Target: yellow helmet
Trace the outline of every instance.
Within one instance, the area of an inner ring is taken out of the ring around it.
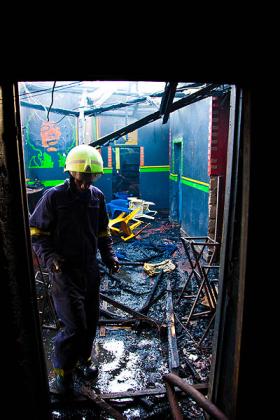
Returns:
[[[85,173],[103,174],[103,161],[101,155],[97,150],[97,149],[91,146],[87,145],[79,145],[71,149],[66,158],[64,172],[69,171]]]

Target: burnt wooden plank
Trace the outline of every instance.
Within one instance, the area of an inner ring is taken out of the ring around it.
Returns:
[[[166,394],[166,390],[164,387],[151,389],[146,389],[134,391],[117,392],[113,393],[102,393],[101,392],[100,397],[105,400],[108,399],[114,399],[131,398],[145,396],[150,396],[157,395]],[[193,384],[192,386],[196,389],[203,393],[206,393],[208,389],[208,383],[202,383],[198,384]],[[175,386],[175,391],[180,391],[180,388],[176,387]],[[187,380],[181,379],[185,382]]]
[[[109,297],[101,293],[100,294],[100,298],[104,300],[114,306],[136,317],[145,321],[150,324],[150,325],[155,326],[159,329],[163,328],[162,327],[162,324],[161,324],[157,321],[147,316],[140,313],[141,312],[136,311],[125,305],[121,303],[116,301]]]
[[[175,318],[173,308],[172,293],[170,281],[168,278],[167,283],[167,292],[166,315],[166,320],[168,335],[168,342],[169,364],[169,368],[171,372],[176,371],[179,367],[179,356],[178,351],[176,334],[175,325]]]
[[[161,270],[159,274],[156,277],[154,281],[154,284],[150,293],[146,300],[146,301],[143,306],[140,310],[141,313],[146,314],[147,314],[148,311],[150,307],[150,304],[154,296],[156,290],[161,279],[163,275],[163,270]]]

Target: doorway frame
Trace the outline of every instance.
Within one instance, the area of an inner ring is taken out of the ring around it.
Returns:
[[[247,270],[247,255],[248,223],[250,208],[249,191],[252,184],[250,176],[250,161],[251,153],[250,144],[251,136],[249,124],[250,114],[250,96],[246,90],[244,102],[244,91],[238,87],[234,89],[231,101],[231,116],[232,126],[229,138],[231,142],[230,153],[228,161],[228,169],[231,174],[226,184],[225,210],[222,253],[222,276],[221,297],[218,301],[217,318],[215,329],[215,358],[212,362],[213,367],[210,380],[210,399],[229,416],[237,412],[240,396],[238,388],[240,384],[241,358],[244,345],[242,341],[243,336],[245,287],[248,283]],[[28,223],[26,200],[23,179],[23,156],[20,130],[14,127],[20,127],[19,120],[19,108],[16,83],[8,82],[2,89],[3,103],[6,102],[2,126],[6,131],[1,130],[1,136],[5,145],[4,156],[6,160],[8,189],[14,190],[15,195],[12,201],[10,197],[3,196],[11,206],[9,211],[22,215],[21,222],[21,227],[16,236],[10,235],[11,244],[17,241],[14,252],[18,253],[20,244],[25,244],[24,249],[27,254],[27,258],[22,260],[21,270],[26,272],[24,278],[11,271],[12,266],[0,268],[9,282],[16,282],[17,285],[34,287],[35,282],[32,269],[31,246]],[[26,293],[22,295],[16,295],[10,299],[20,300],[28,332],[37,331],[38,321],[34,309],[30,312],[30,296]],[[47,380],[43,359],[40,355],[41,347],[39,346],[37,355],[40,361],[39,365],[40,369],[37,377],[41,378],[41,386],[42,397],[44,401],[48,400],[44,386]],[[229,314],[232,307],[236,307],[234,323],[230,324]],[[224,375],[225,369],[229,369],[235,374],[225,379]],[[34,382],[30,386],[34,393],[38,393],[38,383]],[[237,278],[240,294],[232,288]],[[25,344],[28,337],[23,336],[21,346]],[[231,349],[233,357],[228,360],[227,355]],[[225,343],[224,339],[230,330],[230,336]],[[17,259],[12,259],[9,264],[16,263]],[[13,120],[12,115],[17,115],[17,119]],[[233,329],[228,329],[228,325],[233,325]],[[30,411],[34,408],[30,401]],[[17,174],[12,178],[9,173]],[[239,225],[235,224],[237,216]],[[21,381],[24,385],[26,377]],[[9,233],[13,232],[12,225]],[[237,266],[232,267],[235,261]],[[25,371],[27,378],[29,372]],[[36,366],[33,362],[32,367]]]

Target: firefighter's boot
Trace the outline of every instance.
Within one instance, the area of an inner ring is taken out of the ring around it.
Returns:
[[[54,382],[56,392],[62,395],[70,395],[72,394],[74,390],[74,386],[73,377],[72,371],[65,371],[62,369],[56,369],[56,371],[55,384]]]
[[[77,373],[84,379],[89,380],[93,380],[97,379],[97,378],[99,371],[98,367],[91,364],[91,360],[89,360],[85,362],[83,361],[78,363],[77,366]]]

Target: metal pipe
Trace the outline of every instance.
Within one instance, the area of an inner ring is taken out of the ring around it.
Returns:
[[[229,420],[227,416],[218,408],[214,404],[208,400],[196,389],[191,385],[182,380],[183,379],[172,373],[170,373],[163,376],[164,381],[172,385],[176,385],[194,400],[196,401],[199,406],[216,419],[221,420]]]
[[[169,401],[173,419],[176,420],[183,420],[184,418],[176,398],[175,397],[175,392],[174,387],[167,382],[166,383],[167,396]]]

